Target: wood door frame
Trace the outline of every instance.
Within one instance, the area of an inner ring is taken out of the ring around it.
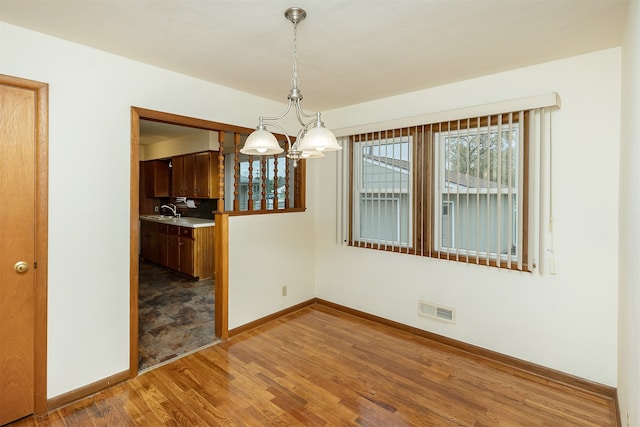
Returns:
[[[130,360],[129,377],[134,379],[138,374],[138,364],[139,314],[138,310],[139,268],[139,183],[140,179],[139,156],[139,123],[141,119],[154,121],[220,132],[226,131],[235,132],[239,130],[246,131],[246,129],[224,124],[200,119],[136,107],[131,107],[131,137],[130,190]],[[226,229],[221,220],[221,224],[216,223],[216,238],[215,286],[215,318],[214,323],[216,336],[221,339],[228,339],[228,283],[227,264],[226,247],[221,247],[219,242],[226,242]]]
[[[34,267],[35,281],[34,303],[35,307],[34,331],[34,414],[44,414],[47,410],[47,330],[48,312],[47,308],[48,294],[48,132],[48,84],[31,80],[0,74],[0,84],[33,91],[35,95],[35,167],[35,259]]]

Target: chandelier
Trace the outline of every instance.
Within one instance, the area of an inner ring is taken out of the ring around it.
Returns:
[[[338,150],[342,149],[333,133],[325,127],[321,119],[321,113],[306,113],[301,106],[302,95],[298,87],[297,56],[297,25],[306,18],[306,13],[302,8],[292,7],[286,10],[284,15],[293,25],[293,70],[292,87],[288,96],[288,105],[283,113],[275,117],[259,117],[259,123],[255,131],[250,134],[240,152],[247,155],[271,155],[278,154],[284,151],[273,134],[266,127],[271,127],[280,131],[287,138],[288,148],[286,156],[293,160],[295,165],[301,159],[323,157],[325,152]],[[298,130],[295,141],[292,145],[291,139],[285,129],[274,122],[286,116],[294,106],[298,121],[302,127]]]

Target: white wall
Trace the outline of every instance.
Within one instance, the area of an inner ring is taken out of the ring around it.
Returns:
[[[449,110],[558,91],[563,105],[553,117],[553,202],[557,275],[543,275],[504,271],[493,268],[343,246],[336,242],[335,184],[336,168],[333,162],[320,163],[315,177],[318,187],[313,194],[324,205],[316,211],[316,291],[318,297],[439,334],[612,386],[617,385],[618,183],[620,96],[620,48],[598,52],[327,112],[323,121],[333,128],[343,128],[362,124]],[[453,325],[417,316],[417,301],[421,298],[457,308],[457,322]]]
[[[313,215],[308,212],[298,213],[229,217],[229,330],[291,306],[315,297],[314,277],[315,279],[313,241],[314,236]],[[287,296],[282,296],[282,286],[287,286]]]
[[[619,406],[623,425],[627,425],[627,413],[630,426],[640,426],[640,262],[640,249],[637,245],[640,241],[640,183],[640,132],[640,47],[640,1],[631,1],[629,9],[626,30],[622,52],[622,116],[620,182],[620,269],[618,386]]]
[[[282,111],[284,105],[140,63],[0,22],[0,73],[49,83],[49,207],[48,398],[70,391],[129,369],[129,293],[130,107],[134,106],[248,127],[256,126],[258,115]],[[235,286],[241,286],[234,280],[231,284],[230,318],[247,318],[242,308],[246,304],[258,313],[274,312],[282,307],[282,301],[254,300],[252,287],[262,292],[261,282],[255,281],[241,285],[242,292],[236,292]],[[299,247],[298,236],[283,231],[280,235],[281,244]],[[242,226],[253,227],[253,222],[268,222],[269,216],[242,219]],[[291,300],[305,298],[310,290],[290,289]],[[304,285],[308,288],[312,280],[301,274]],[[297,253],[287,253],[291,262],[297,262]],[[296,227],[304,226],[304,220],[296,220]],[[303,256],[303,265],[309,264],[307,257]]]

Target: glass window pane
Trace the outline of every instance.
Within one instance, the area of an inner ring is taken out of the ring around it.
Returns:
[[[359,165],[360,174],[357,181],[358,205],[359,216],[357,220],[359,225],[356,229],[356,239],[385,245],[394,244],[405,246],[409,244],[409,225],[411,221],[410,190],[411,183],[410,176],[410,162],[411,146],[409,137],[401,137],[378,140],[372,140],[358,143],[354,152]]]
[[[378,199],[370,199],[363,196],[361,200],[361,212],[363,212],[360,223],[360,237],[363,239],[382,241],[398,241],[399,233],[398,227],[399,223],[399,204],[398,200],[388,199],[384,200]]]
[[[466,129],[437,133],[435,139],[440,158],[440,173],[439,198],[442,204],[442,212],[437,218],[438,233],[434,234],[436,247],[440,250],[471,254],[477,253],[494,257],[498,255],[505,256],[509,250],[513,257],[517,243],[518,196],[517,192],[519,128],[517,124],[504,124],[500,129],[496,126]]]

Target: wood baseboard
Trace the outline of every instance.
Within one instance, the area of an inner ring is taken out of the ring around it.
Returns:
[[[115,385],[122,382],[129,380],[129,370],[126,370],[95,382],[63,394],[54,397],[47,400],[47,411],[49,411],[87,397]]]
[[[475,356],[508,366],[549,380],[582,390],[586,392],[617,401],[617,393],[615,388],[594,382],[559,371],[496,352],[477,346],[440,335],[377,316],[322,299],[316,299],[317,304],[343,312],[367,320],[382,324],[416,335],[470,354]]]
[[[313,298],[280,311],[276,312],[264,317],[240,326],[236,328],[229,330],[229,337],[233,336],[257,327],[276,319],[300,310],[304,308],[317,302],[317,298]]]

